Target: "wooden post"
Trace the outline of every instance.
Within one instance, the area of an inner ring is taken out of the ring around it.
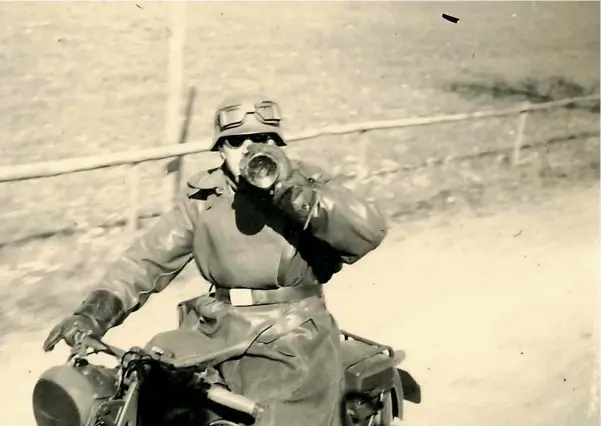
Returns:
[[[139,194],[140,176],[139,163],[132,163],[128,168],[129,203],[129,208],[127,224],[128,226],[128,232],[133,239],[137,235],[139,216],[138,218],[139,208]]]
[[[172,13],[172,24],[170,30],[169,40],[168,79],[168,92],[166,126],[166,136],[168,145],[174,145],[178,143],[179,131],[182,122],[183,90],[184,84],[183,65],[186,25],[187,2],[179,1],[172,3],[171,9]],[[165,209],[170,208],[170,204],[179,190],[181,181],[181,168],[182,162],[181,158],[171,168],[173,177],[170,183],[167,179],[167,190],[170,197],[169,202],[165,204]]]
[[[358,144],[358,153],[357,164],[356,177],[355,181],[357,185],[361,180],[366,178],[369,173],[368,163],[369,157],[369,141],[366,134],[368,132],[365,130],[360,130],[357,136]]]
[[[529,102],[525,102],[522,106],[524,110],[519,114],[518,119],[518,126],[516,138],[514,142],[512,161],[512,165],[517,166],[520,162],[521,147],[522,147],[524,139],[524,135],[527,122],[528,112],[527,108],[528,108],[530,104]]]

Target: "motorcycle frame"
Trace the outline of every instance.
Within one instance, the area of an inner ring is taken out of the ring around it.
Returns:
[[[381,344],[353,333],[341,329],[340,334],[344,341],[353,340],[369,345],[371,349],[360,357],[356,359],[350,364],[345,367],[349,369],[379,354],[384,354],[391,359],[394,365],[398,365],[404,360],[405,356],[404,351],[400,350],[395,351],[391,346]],[[138,426],[138,405],[141,382],[136,378],[130,384],[121,402],[121,408],[118,416],[115,422],[115,426]],[[393,382],[391,387],[387,388],[382,388],[380,393],[391,391],[392,413],[394,418],[403,419],[403,410],[404,396],[403,387],[398,369],[395,368],[393,372]]]

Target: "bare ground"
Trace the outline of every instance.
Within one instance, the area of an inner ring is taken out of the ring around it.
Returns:
[[[405,350],[408,355],[404,366],[422,383],[424,400],[422,405],[408,405],[405,424],[412,426],[441,425],[509,425],[540,426],[547,425],[584,426],[597,424],[598,412],[597,364],[598,352],[597,304],[599,271],[598,210],[598,187],[581,185],[570,191],[551,191],[536,205],[526,204],[504,209],[500,213],[483,217],[457,216],[449,223],[447,216],[436,216],[420,223],[420,229],[396,228],[381,248],[354,266],[346,268],[327,288],[329,305],[342,327]],[[31,425],[30,392],[36,376],[45,368],[62,360],[67,353],[63,346],[46,355],[39,349],[46,330],[8,336],[0,357],[0,374],[5,392],[11,392],[0,413],[3,424]],[[179,282],[151,301],[146,308],[130,317],[123,327],[109,333],[108,339],[120,345],[143,344],[155,333],[175,326],[175,303],[196,294],[205,287],[197,281]]]

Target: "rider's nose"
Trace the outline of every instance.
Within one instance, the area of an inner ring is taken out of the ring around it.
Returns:
[[[242,153],[246,153],[251,144],[253,143],[251,139],[245,139],[242,145],[241,144],[241,149]]]

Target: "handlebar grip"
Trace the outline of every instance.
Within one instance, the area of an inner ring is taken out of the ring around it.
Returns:
[[[207,392],[207,398],[212,401],[219,404],[250,415],[256,417],[260,412],[260,406],[253,401],[241,395],[234,393],[219,385],[212,385]]]
[[[89,335],[82,335],[80,338],[80,343],[86,346],[95,350],[100,350],[105,349],[103,345],[96,339],[92,337]]]
[[[83,333],[79,333],[75,338],[78,343],[83,345],[94,350],[101,352],[109,353],[115,356],[119,357],[123,356],[127,352],[119,348],[114,347],[105,343],[98,338],[88,334]]]

